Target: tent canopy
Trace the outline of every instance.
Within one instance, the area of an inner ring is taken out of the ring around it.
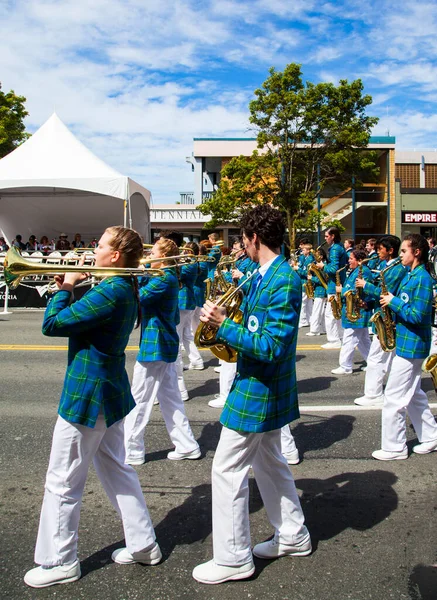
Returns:
[[[81,233],[84,240],[99,237],[107,226],[126,223],[138,230],[148,241],[150,228],[150,192],[146,189],[106,164],[85,147],[54,113],[32,137],[0,161],[0,233],[10,241],[20,232],[25,242],[31,233],[39,238],[43,235],[56,239],[61,232],[68,233],[70,242],[76,232]]]

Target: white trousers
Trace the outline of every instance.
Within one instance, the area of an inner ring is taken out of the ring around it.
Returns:
[[[408,413],[420,443],[437,440],[437,425],[429,407],[427,396],[421,388],[421,367],[424,359],[408,359],[394,355],[386,387],[382,415],[382,449],[388,451],[402,451],[406,444],[406,414]]]
[[[213,462],[212,475],[213,552],[215,562],[220,565],[237,566],[252,561],[250,529],[249,524],[249,470],[251,465],[269,520],[275,529],[275,534],[282,543],[292,545],[302,540],[308,533],[304,523],[304,518],[293,477],[285,459],[281,453],[281,436],[280,429],[264,433],[242,433],[223,427]]]
[[[321,333],[325,332],[325,314],[326,298],[322,298],[316,297],[313,302],[313,307],[311,316],[310,321],[310,332],[315,333]]]
[[[58,416],[54,431],[49,465],[46,477],[45,490],[35,551],[35,562],[40,565],[53,566],[73,563],[77,558],[78,528],[83,491],[90,463],[93,461],[96,472],[110,501],[122,519],[127,548],[130,553],[148,549],[155,544],[155,534],[138,478],[134,468],[125,464],[123,421],[119,421],[107,429],[103,415],[100,413],[94,429],[69,422]]]
[[[189,363],[192,364],[203,365],[203,360],[194,342],[194,335],[192,329],[193,310],[180,310],[180,322],[176,329],[179,337],[179,349],[176,364],[179,390],[183,393],[188,393],[183,376],[183,369],[182,346],[184,347],[189,359]]]
[[[368,356],[371,344],[368,328],[358,328],[358,329],[348,328],[344,329],[342,345],[339,357],[339,362],[340,366],[349,371],[353,369],[353,357],[356,346],[366,362]]]
[[[163,416],[168,434],[177,452],[186,453],[195,450],[198,446],[191,429],[178,386],[177,374],[175,363],[167,363],[162,361],[148,362],[136,362],[134,369],[132,387],[132,394],[136,403],[135,408],[125,417],[125,435],[126,457],[130,459],[145,458],[144,432],[150,417],[155,399],[159,400],[159,407]]]
[[[200,315],[202,307],[196,307],[192,313],[191,322],[191,326],[193,335],[193,339],[198,326],[200,322]]]
[[[237,371],[237,363],[230,363],[225,361],[221,361],[221,364],[219,380],[219,391],[221,398],[225,401],[229,393]]]
[[[390,368],[395,352],[384,352],[379,341],[378,337],[374,334],[367,359],[367,369],[365,377],[365,382],[364,395],[369,398],[376,398],[383,395],[383,387],[384,377]]]
[[[337,342],[342,340],[343,334],[343,328],[341,324],[341,320],[338,320],[334,318],[332,311],[331,303],[327,300],[325,311],[325,328],[328,342]]]
[[[309,298],[305,292],[302,292],[302,303],[300,315],[299,326],[307,326],[310,324],[310,320],[312,311],[313,300]]]
[[[287,424],[281,428],[281,453],[286,454],[290,453],[296,450],[296,446],[294,438],[290,430],[290,426]]]

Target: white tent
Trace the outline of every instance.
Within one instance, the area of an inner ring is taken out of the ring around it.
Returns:
[[[43,234],[56,240],[61,232],[67,233],[71,242],[76,232],[81,233],[83,240],[88,241],[94,237],[99,238],[104,229],[111,225],[124,225],[134,227],[148,242],[150,233],[150,191],[108,166],[85,147],[54,113],[32,137],[0,161],[0,232],[10,243],[16,234],[21,234],[25,243],[31,233],[39,239]]]

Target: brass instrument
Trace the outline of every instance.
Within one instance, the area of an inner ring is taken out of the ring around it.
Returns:
[[[432,354],[426,358],[422,366],[422,371],[430,374],[432,379],[435,391],[437,392],[437,354]]]
[[[87,266],[45,264],[32,261],[23,257],[15,247],[11,247],[7,253],[4,260],[4,278],[6,283],[11,290],[17,288],[23,278],[32,275],[62,275],[66,273],[88,273],[94,276],[101,277],[121,275],[119,276],[134,276],[155,277],[164,275],[163,269],[157,269],[141,267],[135,268],[119,268]]]
[[[361,310],[363,302],[361,296],[362,288],[357,288],[354,290],[349,290],[344,293],[346,308],[346,315],[348,320],[353,323],[357,321],[361,318]],[[357,278],[362,278],[363,272],[363,265],[373,259],[371,258],[367,258],[359,261],[359,268]]]
[[[303,288],[306,295],[308,299],[314,299],[314,292],[315,290],[313,282],[309,279],[307,274],[307,280],[304,284]],[[309,268],[307,272],[308,274],[309,270]]]
[[[341,320],[341,293],[336,291],[335,295],[328,298],[328,300],[331,304],[331,307],[333,315],[336,320]],[[349,267],[348,263],[346,265],[336,271],[336,276],[335,274],[336,282],[336,286],[341,286],[340,272]]]
[[[225,343],[218,343],[216,336],[218,327],[205,323],[201,322],[197,328],[194,338],[195,344],[200,348],[209,348],[214,355],[220,359],[232,363],[237,361],[237,352]],[[255,270],[250,275],[248,274],[242,283],[236,287],[231,287],[219,298],[215,302],[216,306],[226,307],[228,317],[237,323],[241,323],[243,315],[240,309],[241,303],[243,299],[243,293],[240,288],[241,288],[259,271]]]
[[[382,307],[370,318],[370,322],[375,325],[376,333],[381,345],[382,350],[385,352],[392,352],[396,346],[396,327],[391,310],[387,305],[386,307]],[[379,272],[379,275],[381,279],[381,295],[386,295],[388,292],[385,279],[385,273],[390,269],[400,263],[401,259],[397,258],[394,262]]]
[[[323,270],[316,266],[316,263],[323,261],[323,257],[321,253],[320,254],[320,249],[327,243],[325,241],[315,249],[311,251],[315,259],[315,263],[311,263],[308,268],[308,274],[314,274],[317,278],[326,291],[327,289],[329,280],[327,275],[325,274]],[[314,288],[313,291],[314,294]]]

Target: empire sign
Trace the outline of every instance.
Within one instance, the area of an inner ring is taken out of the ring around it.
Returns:
[[[437,212],[431,211],[402,211],[402,223],[415,224],[437,224]]]

